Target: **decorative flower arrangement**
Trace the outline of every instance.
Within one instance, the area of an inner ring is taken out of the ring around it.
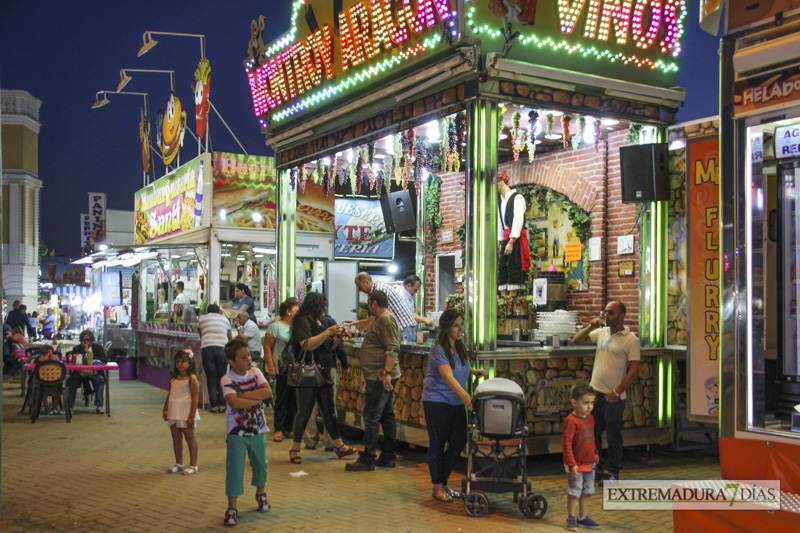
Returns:
[[[464,293],[455,293],[449,295],[446,299],[446,309],[454,308],[462,312],[464,311]]]

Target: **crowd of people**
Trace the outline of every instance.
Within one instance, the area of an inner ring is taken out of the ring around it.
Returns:
[[[359,453],[356,460],[345,464],[346,471],[370,471],[396,467],[397,425],[394,409],[394,390],[401,373],[398,361],[402,341],[418,323],[433,325],[431,320],[415,314],[412,297],[419,288],[419,278],[409,277],[399,289],[374,281],[363,271],[354,279],[359,290],[367,294],[369,317],[339,324],[327,314],[327,299],[320,293],[308,293],[301,304],[293,297],[281,303],[277,319],[270,323],[262,339],[251,317],[246,287],[237,287],[238,313],[234,329],[216,304],[211,304],[199,322],[204,370],[207,374],[211,412],[226,412],[227,424],[226,495],[229,501],[223,522],[230,527],[238,522],[238,499],[244,492],[245,457],[249,457],[258,512],[270,511],[265,489],[267,476],[265,403],[270,401],[274,409],[274,442],[291,439],[288,461],[301,465],[301,443],[312,450],[320,440],[339,458]],[[625,307],[621,302],[610,302],[600,318],[594,319],[574,337],[575,344],[597,344],[596,360],[590,384],[578,383],[572,390],[572,412],[565,421],[562,441],[565,470],[568,480],[568,530],[600,527],[588,515],[589,496],[595,492],[594,485],[619,480],[622,450],[622,415],[626,391],[636,379],[640,356],[638,338],[624,325]],[[426,416],[429,445],[428,462],[434,500],[449,503],[462,496],[448,486],[448,480],[467,442],[468,411],[473,407],[468,388],[469,379],[486,377],[470,358],[464,340],[464,315],[454,308],[442,313],[435,342],[430,348],[421,401]],[[199,470],[194,429],[198,393],[191,350],[181,350],[177,355],[163,414],[172,432],[176,464],[167,470],[191,475]],[[352,335],[351,326],[365,333],[358,357],[365,383],[363,409],[364,432],[363,451],[343,443],[340,432],[335,403],[339,372],[350,372],[342,341]],[[291,387],[293,366],[305,363],[316,365],[322,378],[317,386]],[[182,441],[189,445],[190,465],[183,465]],[[608,436],[608,454],[601,456],[603,432]],[[316,412],[321,414],[325,434],[316,426]]]

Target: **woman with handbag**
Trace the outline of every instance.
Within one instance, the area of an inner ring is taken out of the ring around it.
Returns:
[[[294,363],[290,365],[288,381],[295,384],[298,411],[294,421],[292,447],[289,453],[291,463],[301,464],[300,449],[303,433],[315,404],[319,402],[325,427],[330,434],[336,455],[339,459],[355,453],[356,449],[345,445],[341,438],[336,413],[331,372],[336,371],[334,357],[332,351],[342,340],[342,336],[347,334],[346,330],[338,324],[325,328],[321,322],[327,307],[327,300],[321,293],[308,293],[293,321],[291,341],[294,355]]]
[[[295,389],[288,386],[286,371],[289,361],[281,360],[284,348],[290,340],[292,320],[299,310],[299,304],[296,298],[290,297],[280,304],[279,309],[280,318],[269,325],[263,338],[264,360],[269,377],[275,379],[276,387],[274,409],[274,442],[281,442],[283,438],[292,436],[292,425],[297,411]]]

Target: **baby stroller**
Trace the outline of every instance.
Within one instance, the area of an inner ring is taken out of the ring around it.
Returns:
[[[521,512],[530,518],[541,518],[547,511],[547,500],[542,496],[531,493],[531,484],[526,475],[526,438],[528,431],[526,420],[526,403],[524,391],[513,381],[501,378],[487,379],[478,385],[472,398],[473,409],[468,426],[468,458],[467,475],[462,478],[462,491],[465,510],[468,516],[479,517],[485,514],[489,509],[487,492],[496,493],[512,492]]]

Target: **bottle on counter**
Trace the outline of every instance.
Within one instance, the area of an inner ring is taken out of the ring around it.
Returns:
[[[86,353],[86,364],[88,365],[92,364],[93,360],[93,352],[91,346],[88,351]]]

